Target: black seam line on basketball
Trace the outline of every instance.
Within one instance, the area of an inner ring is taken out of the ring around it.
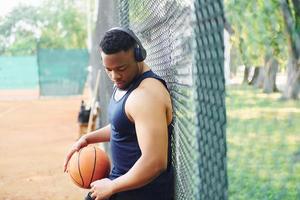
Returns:
[[[83,178],[81,173],[80,166],[80,156],[81,150],[79,151],[78,160],[78,166],[79,172],[82,182],[82,186],[85,187]]]
[[[91,183],[92,182],[95,170],[96,161],[97,151],[96,153],[96,149],[94,146],[94,154],[95,152],[94,160],[94,164],[92,176],[90,182]]]
[[[77,182],[75,178],[73,177],[71,173],[70,174],[70,175],[73,181],[75,181],[80,187],[81,184]]]

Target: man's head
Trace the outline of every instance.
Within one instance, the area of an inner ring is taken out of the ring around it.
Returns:
[[[119,33],[126,33],[122,35],[125,36],[125,37],[122,44],[119,42],[117,46],[114,46],[118,48],[111,48],[111,45],[106,46],[106,48],[108,47],[107,52],[116,52],[119,50],[123,50],[125,51],[129,48],[127,47],[132,47],[132,42],[135,42],[134,43],[133,49],[134,47],[134,56],[136,61],[139,62],[140,62],[144,61],[147,55],[147,53],[140,41],[133,31],[127,28],[117,27],[115,27],[106,32],[106,36],[110,36],[116,35]],[[102,46],[102,44],[100,44],[100,47],[103,46],[103,49],[105,44],[104,42]],[[129,37],[129,40],[126,39]],[[109,39],[108,37],[106,38]]]
[[[138,75],[140,71],[138,61],[136,60],[134,51],[137,45],[136,40],[132,36],[125,32],[121,30],[109,30],[104,36],[100,43],[101,53],[102,58],[105,69],[111,80],[115,83],[118,88],[122,89],[126,89],[134,78]]]
[[[103,38],[100,43],[100,47],[102,51],[106,54],[112,54],[117,53],[121,51],[127,51],[134,48],[136,45],[136,43],[135,39],[125,32],[124,31],[116,30],[108,30],[110,31],[106,32]]]

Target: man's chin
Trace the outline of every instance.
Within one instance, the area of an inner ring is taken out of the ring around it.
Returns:
[[[118,89],[123,90],[125,90],[129,87],[125,84],[116,84],[118,83],[115,84]]]

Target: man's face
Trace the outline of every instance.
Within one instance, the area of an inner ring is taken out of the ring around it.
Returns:
[[[126,89],[139,72],[138,65],[134,58],[133,50],[132,49],[127,51],[122,51],[112,54],[106,54],[102,51],[101,53],[103,64],[107,73],[110,78],[115,84],[119,89]]]

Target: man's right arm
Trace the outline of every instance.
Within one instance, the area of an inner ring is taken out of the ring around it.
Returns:
[[[90,144],[104,142],[109,142],[110,140],[110,136],[111,132],[110,129],[111,127],[109,123],[108,125],[100,129],[94,131],[82,136],[79,140],[74,143],[68,152],[64,163],[64,170],[66,173],[68,163],[74,153],[84,147]]]
[[[82,136],[82,138],[86,140],[87,144],[90,144],[104,142],[109,142],[110,140],[110,129],[111,127],[109,123],[107,126],[103,127],[100,129],[94,131]]]

